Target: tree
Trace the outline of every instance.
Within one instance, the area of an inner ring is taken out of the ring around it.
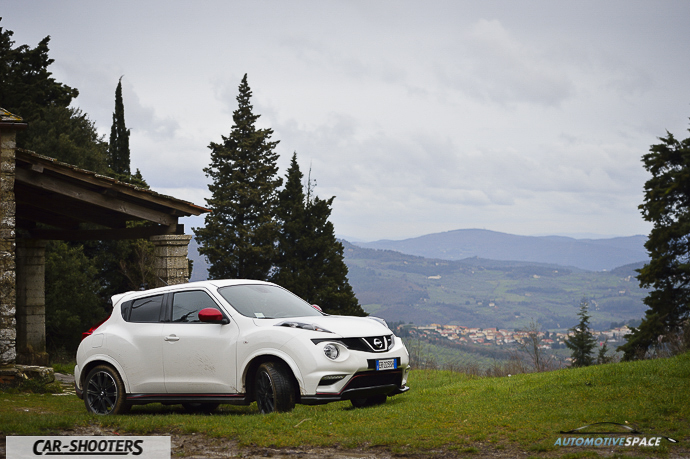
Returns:
[[[56,81],[47,69],[54,61],[48,57],[50,37],[45,37],[34,49],[25,44],[14,48],[13,32],[0,27],[0,107],[22,117],[28,124],[28,128],[17,133],[17,146],[81,167],[101,173],[106,173],[105,159],[106,145],[98,135],[92,122],[77,108],[68,107],[79,94],[78,90]]]
[[[33,49],[26,45],[13,48],[14,42],[12,38],[13,32],[0,27],[0,93],[0,106],[15,114],[22,116],[24,120],[31,123],[41,118],[43,110],[51,106],[68,107],[73,99],[79,95],[77,90],[61,83],[56,82],[48,68],[53,62],[48,56],[50,36],[46,37]]]
[[[92,249],[100,267],[104,291],[108,296],[130,290],[137,290],[143,287],[153,287],[158,284],[154,265],[154,245],[146,239],[115,240],[92,242],[88,244]],[[107,158],[110,175],[119,180],[146,189],[150,188],[137,168],[135,174],[131,174],[129,139],[130,130],[126,128],[124,116],[124,104],[122,94],[121,76],[115,91],[115,107],[112,124]],[[128,222],[127,227],[145,226],[146,222]]]
[[[553,355],[546,352],[542,345],[542,335],[540,331],[541,325],[533,320],[531,320],[528,326],[518,331],[523,332],[526,336],[516,344],[519,352],[514,355],[514,362],[521,367],[526,359],[535,372],[542,372],[550,370],[556,365]]]
[[[278,244],[278,256],[272,280],[313,304],[317,304],[326,312],[330,314],[366,316],[347,279],[348,269],[344,262],[342,244],[336,239],[333,226],[329,220],[333,198],[322,200],[313,195],[313,186],[310,178],[307,183],[305,196],[302,183],[303,175],[300,170],[295,152],[292,158],[290,167],[287,172],[286,186],[278,195],[279,200],[277,214],[280,225]]]
[[[583,298],[580,303],[580,309],[578,313],[581,321],[575,326],[569,330],[575,333],[565,341],[566,346],[572,351],[571,356],[573,360],[572,367],[582,367],[592,365],[594,362],[593,351],[596,346],[596,341],[592,333],[589,328],[589,320],[591,317],[588,313],[588,309],[589,303],[587,299]]]
[[[606,338],[601,347],[598,353],[596,361],[597,364],[605,364],[610,363],[614,360],[614,356],[608,354],[609,349],[607,344],[608,342],[608,338]]]
[[[643,357],[651,347],[661,345],[670,337],[682,331],[683,324],[690,314],[690,137],[680,141],[667,131],[667,136],[659,139],[662,143],[650,146],[650,152],[643,156],[644,168],[653,175],[645,184],[644,202],[639,207],[645,220],[654,224],[645,246],[651,259],[639,272],[638,278],[641,288],[652,288],[643,302],[649,307],[639,327],[633,328],[626,343],[617,349],[624,352],[623,360],[630,360]]]
[[[60,241],[50,241],[47,247],[45,263],[46,269],[45,289],[47,346],[51,353],[65,353],[72,359],[81,339],[81,334],[106,316],[105,303],[100,297],[101,287],[96,279],[98,270],[93,261],[84,254],[82,246],[72,246]]]
[[[122,85],[121,83],[122,77],[120,77],[115,94],[115,110],[113,114],[113,119],[110,136],[108,154],[108,165],[114,173],[118,175],[130,176],[130,155],[129,142],[130,130],[126,128],[124,116],[124,105],[122,95]]]
[[[212,212],[205,216],[205,228],[194,228],[196,239],[200,243],[199,253],[208,258],[210,278],[247,278],[263,280],[268,279],[275,260],[278,225],[274,217],[277,203],[277,190],[282,184],[282,179],[277,177],[278,169],[276,163],[278,156],[274,150],[279,141],[271,141],[272,129],[257,129],[255,125],[260,115],[255,115],[250,101],[252,94],[245,74],[239,87],[238,107],[233,113],[234,124],[228,137],[222,136],[223,143],[211,143],[211,165],[203,170],[212,181],[209,187],[213,197],[206,200]]]

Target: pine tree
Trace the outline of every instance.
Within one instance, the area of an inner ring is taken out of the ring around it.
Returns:
[[[313,304],[317,304],[326,312],[330,314],[366,316],[366,314],[360,306],[347,278],[348,271],[343,258],[343,246],[335,237],[333,225],[329,220],[334,197],[324,201],[313,195],[313,187],[310,177],[307,183],[305,196],[302,184],[303,176],[294,153],[287,174],[286,187],[279,193],[278,218],[281,226],[278,246],[279,252],[274,275],[272,280]]]
[[[111,128],[108,156],[108,165],[115,174],[118,179],[125,177],[131,176],[130,165],[130,155],[129,142],[130,130],[126,128],[124,113],[124,105],[122,95],[122,86],[121,81],[122,77],[120,77],[115,94],[115,110],[113,114],[113,122]]]
[[[633,328],[625,344],[617,349],[624,352],[624,361],[643,357],[654,347],[666,347],[678,336],[683,336],[684,330],[690,326],[690,263],[688,257],[690,253],[690,204],[690,137],[680,141],[667,131],[667,137],[658,139],[663,143],[650,146],[650,152],[643,156],[644,168],[653,175],[645,184],[644,203],[639,206],[645,220],[654,224],[645,246],[651,259],[639,272],[638,278],[641,287],[651,290],[643,302],[649,307],[639,327]]]
[[[195,228],[196,239],[200,244],[199,252],[208,259],[210,278],[247,278],[264,280],[268,278],[275,260],[278,225],[274,217],[277,200],[277,190],[282,184],[282,179],[277,177],[278,169],[276,163],[278,156],[274,150],[279,141],[270,141],[273,129],[257,129],[255,124],[260,115],[255,115],[250,101],[252,94],[245,74],[239,87],[238,107],[233,113],[234,124],[228,137],[222,136],[223,143],[211,143],[211,165],[203,170],[212,181],[209,188],[213,196],[205,201],[213,211],[205,216],[205,228]]]
[[[580,322],[570,330],[574,332],[574,335],[564,341],[566,345],[572,352],[571,356],[573,360],[572,366],[575,367],[591,366],[594,362],[593,351],[596,346],[596,341],[593,335],[589,329],[589,320],[591,317],[588,313],[588,309],[589,303],[587,299],[583,298],[580,304],[580,308],[578,315],[580,318]]]

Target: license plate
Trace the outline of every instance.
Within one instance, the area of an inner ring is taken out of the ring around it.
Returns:
[[[378,371],[382,370],[395,369],[397,368],[397,359],[386,359],[382,360],[376,360],[376,370]]]

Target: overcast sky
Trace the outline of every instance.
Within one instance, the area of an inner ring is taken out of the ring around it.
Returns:
[[[320,198],[335,196],[332,219],[338,235],[354,240],[399,239],[456,229],[481,228],[521,235],[567,234],[632,235],[650,232],[638,209],[647,176],[640,159],[667,129],[679,138],[687,138],[690,113],[690,1],[683,1],[397,1],[102,1],[3,1],[0,26],[15,32],[15,43],[33,46],[50,34],[51,69],[56,79],[81,91],[74,104],[88,114],[106,138],[111,126],[116,84],[122,74],[126,124],[132,132],[130,141],[132,168],[138,168],[154,190],[202,205],[209,194],[203,168],[210,164],[209,144],[230,133],[239,82],[247,72],[260,127],[271,127],[278,144],[280,173],[283,177],[294,150],[305,176],[310,167]],[[204,224],[201,219],[184,219],[187,229]]]

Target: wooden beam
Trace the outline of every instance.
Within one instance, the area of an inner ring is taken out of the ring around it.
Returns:
[[[62,195],[116,212],[142,219],[162,225],[169,226],[177,223],[177,217],[169,214],[151,209],[141,205],[110,197],[98,192],[74,185],[65,181],[42,174],[37,173],[21,168],[17,168],[15,172],[15,179],[25,184]]]
[[[31,238],[47,240],[82,241],[89,240],[113,240],[136,239],[147,239],[151,236],[169,234],[184,234],[184,224],[175,224],[168,226],[160,225],[152,226],[117,229],[85,230],[61,230],[33,229],[28,231]]]
[[[46,170],[50,170],[57,174],[62,175],[89,185],[96,186],[111,190],[118,194],[123,194],[135,199],[147,201],[169,208],[174,215],[181,216],[199,215],[210,211],[209,209],[172,197],[159,194],[151,190],[145,190],[128,185],[108,177],[84,170],[33,154],[26,152],[18,152],[16,161],[21,161],[25,164],[38,165]]]

